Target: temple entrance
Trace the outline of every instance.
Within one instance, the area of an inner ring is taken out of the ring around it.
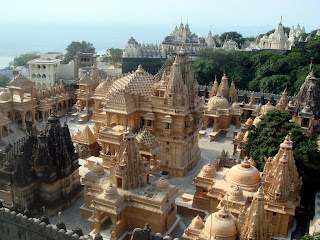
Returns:
[[[236,117],[232,117],[231,122],[232,125],[236,125]]]
[[[15,117],[14,118],[16,123],[21,124],[22,124],[22,117],[20,112],[15,112]]]
[[[122,179],[121,178],[117,178],[116,185],[117,183],[117,188],[121,188],[122,186]]]
[[[109,215],[107,215],[103,217],[102,216],[101,221],[100,234],[107,237],[111,237],[110,228],[111,230],[112,223],[111,219]]]
[[[309,121],[308,120],[310,119],[304,118],[303,118],[301,122],[301,126],[304,127],[308,127],[308,123]]]
[[[120,125],[120,119],[118,115],[116,114],[112,115],[112,116],[110,120],[110,126],[112,127],[118,125]]]

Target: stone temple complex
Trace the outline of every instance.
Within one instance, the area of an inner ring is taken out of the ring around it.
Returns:
[[[150,170],[149,162],[145,159],[141,157],[138,147],[138,142],[135,135],[130,129],[121,134],[123,140],[120,145],[119,152],[111,158],[109,170],[105,172],[105,167],[97,162],[94,165],[91,171],[84,177],[83,182],[86,188],[85,203],[81,208],[83,216],[89,220],[91,226],[95,233],[106,230],[106,228],[110,229],[110,239],[117,239],[127,232],[139,227],[142,228],[147,221],[154,231],[162,233],[171,233],[175,227],[177,223],[175,200],[178,195],[178,189],[174,186],[169,185],[168,181],[163,176],[154,182],[150,182],[149,178]]]
[[[33,214],[37,212],[42,206],[46,206],[46,210],[49,215],[54,214],[73,205],[83,194],[83,189],[80,183],[78,156],[74,148],[68,127],[65,123],[62,127],[59,119],[54,111],[49,118],[44,130],[38,135],[31,133],[24,138],[12,144],[7,145],[5,151],[1,154],[0,167],[0,175],[1,197],[4,205],[20,211],[27,209]]]
[[[293,114],[292,120],[297,123],[302,127],[303,131],[309,134],[314,133],[319,133],[319,127],[318,127],[320,115],[319,116],[320,110],[320,103],[319,88],[315,76],[311,70],[301,87],[299,93],[294,97],[293,101],[290,101],[288,107],[288,111]]]
[[[35,124],[36,120],[43,120],[48,117],[49,117],[53,110],[53,105],[56,104],[56,109],[59,116],[67,113],[72,106],[73,102],[68,92],[67,92],[62,84],[53,86],[49,90],[48,88],[36,90],[35,83],[31,81],[26,77],[22,75],[17,75],[14,79],[9,82],[7,87],[0,89],[0,102],[1,112],[3,115],[3,121],[1,121],[0,125],[2,129],[0,136],[6,133],[10,134],[9,127],[9,123],[17,123],[25,131],[29,125],[29,130],[33,124]]]
[[[292,226],[296,208],[300,203],[300,191],[302,184],[302,180],[298,174],[293,156],[292,146],[293,144],[287,136],[275,157],[266,159],[266,163],[262,174],[256,169],[254,160],[246,158],[240,163],[230,168],[222,167],[218,165],[217,161],[213,164],[208,163],[194,180],[194,184],[196,187],[192,205],[195,208],[203,209],[211,213],[204,222],[200,217],[196,217],[185,231],[184,236],[185,239],[269,239],[272,237],[287,237],[288,229]]]
[[[95,110],[93,113],[94,133],[102,147],[101,156],[105,163],[105,168],[110,169],[110,159],[119,153],[123,131],[130,126],[133,132],[137,133],[143,129],[148,130],[150,137],[141,138],[149,141],[149,154],[144,154],[149,156],[155,164],[153,167],[160,167],[160,171],[167,171],[170,175],[182,177],[193,168],[200,158],[200,151],[198,145],[198,135],[201,125],[201,116],[202,112],[200,99],[197,94],[198,92],[198,85],[196,80],[193,76],[191,68],[191,60],[183,48],[178,53],[172,65],[168,65],[164,70],[161,79],[158,79],[144,71],[141,66],[134,72],[114,80],[108,79],[99,84],[94,93],[93,97],[95,106]],[[160,146],[152,149],[153,142],[151,142],[147,139],[155,139],[159,142]]]
[[[261,49],[276,49],[287,50],[291,49],[291,42],[290,42],[288,37],[285,32],[284,32],[282,23],[280,21],[276,28],[275,32],[271,34],[268,36],[264,36],[260,39],[258,39],[258,47]]]
[[[162,50],[166,52],[167,54],[172,53],[179,50],[183,45],[187,51],[191,53],[191,55],[195,55],[198,51],[206,47],[211,47],[215,48],[216,44],[213,38],[211,31],[209,31],[207,37],[199,37],[195,34],[190,31],[189,25],[187,22],[185,26],[183,25],[182,20],[178,29],[177,25],[174,30],[171,34],[164,38],[163,42],[162,43]]]

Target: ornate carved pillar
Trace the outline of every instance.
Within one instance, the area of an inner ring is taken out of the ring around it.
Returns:
[[[19,92],[21,103],[23,103],[24,99],[24,91],[20,90]]]

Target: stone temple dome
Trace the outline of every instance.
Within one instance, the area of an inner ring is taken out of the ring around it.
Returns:
[[[230,200],[235,201],[240,201],[244,199],[242,198],[244,198],[242,189],[238,186],[236,186],[233,188],[232,189],[229,194],[230,198]]]
[[[211,214],[207,217],[205,224],[204,230],[204,234],[209,238],[213,237],[217,237],[212,239],[236,239],[237,232],[236,223],[236,218],[225,209],[223,209]],[[210,235],[211,232],[211,237]]]
[[[96,162],[93,167],[92,170],[93,174],[98,175],[103,175],[104,173],[104,167],[98,162]]]
[[[10,98],[11,96],[9,91],[8,90],[4,90],[0,92],[0,101],[6,101],[10,100]]]
[[[202,176],[208,178],[214,178],[216,175],[216,171],[215,166],[210,164],[210,162],[207,163],[209,164],[207,164],[202,168],[201,173]]]
[[[217,95],[210,98],[208,102],[208,110],[210,111],[216,109],[225,109],[229,108],[229,103],[227,99],[221,96],[219,92],[218,93]]]
[[[259,171],[255,167],[250,164],[247,157],[246,157],[243,162],[232,167],[227,174],[226,177],[227,182],[233,185],[238,186],[248,191],[253,191],[257,190],[260,185],[260,175]]]
[[[165,191],[169,190],[169,184],[167,180],[168,179],[166,179],[163,177],[162,177],[157,181],[156,186],[156,190],[159,191]]]
[[[108,187],[106,187],[104,192],[105,198],[110,199],[114,199],[118,197],[118,191],[116,187],[110,183],[108,183],[110,184],[106,186]]]
[[[195,228],[196,229],[202,229],[204,224],[202,218],[198,215],[192,220],[191,225],[191,226]]]

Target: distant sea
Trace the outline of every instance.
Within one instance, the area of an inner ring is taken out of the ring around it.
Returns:
[[[13,61],[14,57],[4,56],[0,56],[0,69],[2,69],[9,66],[9,62]]]

